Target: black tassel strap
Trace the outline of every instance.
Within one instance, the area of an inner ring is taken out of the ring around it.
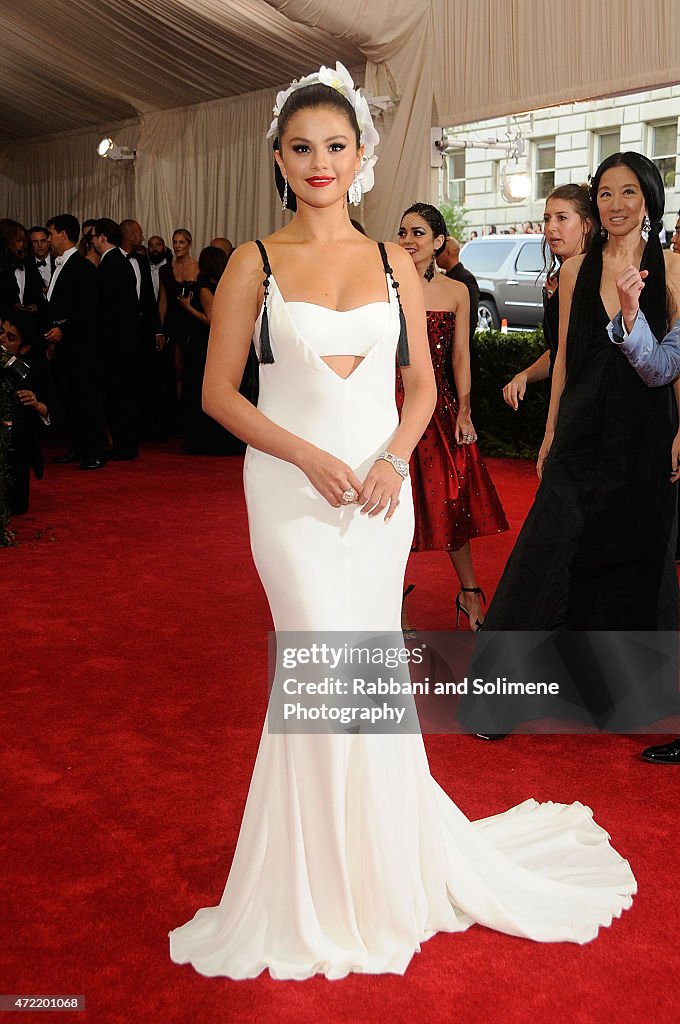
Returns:
[[[395,290],[398,303],[400,329],[397,350],[397,360],[399,366],[410,366],[410,361],[406,322],[405,317],[401,303],[399,291],[399,282],[395,280],[393,272],[388,260],[386,249],[383,242],[379,242],[378,244],[385,272],[391,279],[392,286]]]
[[[260,334],[259,343],[259,360],[260,364],[270,364],[274,363],[274,359],[272,351],[269,333],[268,314],[268,297],[270,284],[271,268],[266,250],[262,242],[259,239],[255,240],[261,255],[265,277],[263,282],[264,290],[264,297],[262,309]]]

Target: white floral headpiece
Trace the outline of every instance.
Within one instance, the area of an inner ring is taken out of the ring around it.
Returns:
[[[355,111],[360,131],[360,142],[365,147],[361,165],[355,179],[364,194],[374,186],[373,166],[377,160],[374,150],[379,141],[379,135],[374,125],[366,98],[359,89],[355,87],[352,77],[342,63],[337,61],[335,70],[323,66],[317,71],[299,80],[294,80],[287,89],[278,93],[273,109],[274,117],[267,134],[267,139],[276,136],[278,132],[278,119],[285,103],[292,93],[302,88],[316,84],[324,84],[340,92],[348,101]]]

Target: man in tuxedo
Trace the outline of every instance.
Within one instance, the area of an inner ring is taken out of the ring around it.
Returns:
[[[138,290],[141,273],[137,263],[121,248],[122,236],[121,227],[108,217],[96,220],[92,237],[93,248],[99,257],[98,280],[97,326],[101,343],[104,378],[105,411],[113,446],[108,458],[114,461],[124,461],[136,459],[138,451],[138,436],[134,398],[139,372],[142,325]]]
[[[478,325],[478,308],[480,293],[477,281],[473,274],[460,262],[460,244],[456,238],[449,236],[446,241],[445,248],[437,258],[437,265],[445,271],[447,277],[464,284],[468,290],[470,301],[470,338],[471,352],[475,333]]]
[[[157,236],[152,236],[148,244],[148,256],[140,252],[145,238],[140,224],[131,218],[121,221],[121,250],[131,263],[136,275],[141,327],[140,372],[138,378],[138,395],[141,418],[141,435],[153,441],[167,441],[167,435],[162,426],[161,406],[162,390],[163,356],[166,340],[161,326],[158,305],[158,290]],[[161,253],[165,252],[164,239],[160,239]],[[155,266],[155,276],[152,270],[152,255]]]
[[[70,431],[70,451],[55,461],[63,463],[79,462],[82,470],[102,468],[105,464],[105,427],[100,385],[99,349],[94,320],[97,303],[97,271],[94,265],[77,251],[80,228],[77,218],[69,214],[61,214],[50,219],[47,223],[51,251],[55,257],[55,267],[47,293],[48,313],[50,326],[44,336],[48,349],[48,357],[52,357],[55,382],[67,414]]]
[[[35,263],[43,283],[43,289],[45,293],[49,287],[54,268],[54,256],[50,253],[49,242],[49,234],[46,227],[39,226],[35,226],[30,228],[28,233],[32,250],[32,257]]]
[[[173,255],[166,245],[165,240],[160,236],[154,235],[149,238],[147,245],[147,253],[149,261],[156,304],[158,302],[160,286],[159,275],[160,269],[172,262]]]

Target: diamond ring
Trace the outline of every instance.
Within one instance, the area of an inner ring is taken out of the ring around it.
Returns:
[[[352,486],[342,493],[341,498],[341,503],[346,505],[355,502],[358,495],[356,491]]]

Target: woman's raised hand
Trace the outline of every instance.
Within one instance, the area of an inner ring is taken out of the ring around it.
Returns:
[[[639,308],[639,297],[644,287],[644,279],[649,275],[647,270],[640,271],[632,265],[628,265],[615,279],[625,327],[628,332],[632,330]]]

